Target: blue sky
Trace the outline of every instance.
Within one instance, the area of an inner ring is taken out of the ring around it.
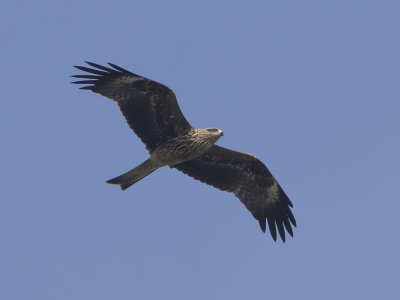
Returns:
[[[400,296],[398,291],[400,241],[398,232],[400,147],[400,55],[400,3],[396,1],[346,1],[4,1],[0,11],[2,106],[0,113],[1,146],[0,257],[0,299],[393,299]],[[226,134],[217,144],[256,155],[265,162],[292,200],[298,227],[286,243],[272,241],[270,236],[262,233],[256,220],[232,194],[221,192],[168,168],[160,169],[124,192],[104,182],[143,162],[148,156],[143,145],[128,127],[115,104],[103,97],[71,85],[69,76],[78,72],[72,67],[85,60],[103,64],[108,61],[165,84],[174,89],[183,112],[194,127],[220,127]]]

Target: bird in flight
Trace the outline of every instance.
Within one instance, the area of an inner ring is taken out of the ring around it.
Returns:
[[[80,89],[87,89],[109,98],[117,103],[128,124],[146,146],[151,156],[138,166],[123,174],[107,181],[107,183],[119,185],[124,190],[159,168],[165,166],[176,169],[200,181],[223,191],[234,193],[258,221],[263,232],[265,232],[267,221],[272,238],[276,241],[278,231],[283,242],[285,242],[285,229],[293,237],[292,225],[296,226],[296,221],[291,211],[292,203],[266,166],[254,155],[235,151],[215,145],[224,132],[217,128],[196,129],[192,127],[186,119],[179,108],[175,94],[171,89],[164,85],[133,73],[111,63],[107,67],[89,62],[85,62],[93,68],[81,66],[74,66],[87,74],[71,76],[80,79],[71,83],[84,85]]]

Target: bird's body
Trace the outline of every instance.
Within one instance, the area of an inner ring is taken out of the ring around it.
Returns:
[[[107,181],[107,183],[120,185],[121,189],[124,190],[157,169],[164,166],[172,167],[177,164],[185,162],[193,159],[208,151],[209,149],[223,134],[221,130],[214,128],[210,128],[208,129],[190,129],[187,133],[171,138],[167,141],[157,146],[154,150],[150,152],[150,158],[137,167],[117,177]]]
[[[112,184],[118,184],[124,190],[159,168],[165,166],[177,169],[194,178],[221,190],[234,193],[260,223],[261,229],[265,232],[267,220],[272,237],[276,240],[276,227],[283,241],[285,241],[285,227],[288,234],[293,235],[291,224],[296,226],[296,222],[290,209],[292,203],[264,164],[253,155],[235,151],[215,145],[215,143],[224,133],[218,128],[194,129],[184,117],[178,106],[175,95],[172,90],[161,84],[130,72],[115,65],[109,64],[113,69],[92,63],[87,63],[96,69],[77,66],[80,70],[90,73],[89,75],[74,75],[73,77],[84,79],[72,83],[83,84],[90,84],[81,88],[88,89],[112,99],[117,102],[129,125],[142,140],[150,154],[149,158],[137,167],[106,182]]]
[[[172,138],[166,142],[157,147],[154,151],[150,153],[150,159],[158,162],[162,165],[167,165],[171,166],[180,163],[190,160],[208,151],[223,134],[221,130],[214,128],[208,129],[192,129],[186,134]]]

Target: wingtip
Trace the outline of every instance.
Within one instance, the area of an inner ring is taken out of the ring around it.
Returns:
[[[291,226],[290,221],[289,222],[288,218],[284,218],[283,220],[284,224],[285,227],[287,232],[288,232],[291,237],[293,237],[293,230]]]
[[[123,73],[127,73],[132,75],[136,75],[137,77],[137,75],[119,66],[109,62],[107,62],[107,64],[116,70]]]
[[[266,230],[266,219],[261,219],[260,221],[259,219],[259,224],[261,229],[264,234]]]
[[[285,243],[286,239],[285,235],[282,236],[281,234],[281,238],[283,243]]]
[[[276,229],[275,222],[272,218],[268,218],[267,216],[268,225],[270,233],[274,241],[276,242],[277,238],[277,234]]]
[[[276,222],[278,229],[279,234],[283,242],[285,242],[286,237],[285,234],[285,230],[283,224],[281,220],[277,220]]]
[[[93,63],[89,61],[87,61],[85,60],[84,62],[89,65],[92,65]]]
[[[81,86],[83,87],[79,87],[79,89],[92,89],[92,86]],[[69,83],[73,84],[83,84],[81,82],[77,81],[73,81]]]
[[[288,216],[290,221],[294,226],[295,227],[297,227],[297,223],[295,218],[294,218],[293,214],[289,214]]]

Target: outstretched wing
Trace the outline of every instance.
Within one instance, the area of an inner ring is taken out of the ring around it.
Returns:
[[[74,66],[80,70],[91,74],[77,75],[71,76],[85,80],[71,82],[77,84],[89,84],[80,88],[83,89],[88,89],[107,97],[117,102],[123,115],[126,119],[129,125],[145,144],[147,149],[151,152],[159,145],[171,138],[185,133],[190,130],[191,126],[183,115],[178,105],[174,92],[166,86],[130,72],[113,64],[109,63],[112,68],[102,66],[94,63],[87,62],[92,68],[78,66]]]
[[[285,229],[293,237],[292,223],[296,227],[296,221],[290,209],[293,205],[283,190],[264,164],[255,156],[231,150],[214,145],[209,151],[196,158],[186,162],[171,166],[190,176],[205,183],[224,191],[233,192],[241,201],[259,222],[262,231],[265,232],[266,228],[266,221],[268,221],[269,229],[272,236],[275,241],[277,237],[276,227],[283,241],[285,241]]]

